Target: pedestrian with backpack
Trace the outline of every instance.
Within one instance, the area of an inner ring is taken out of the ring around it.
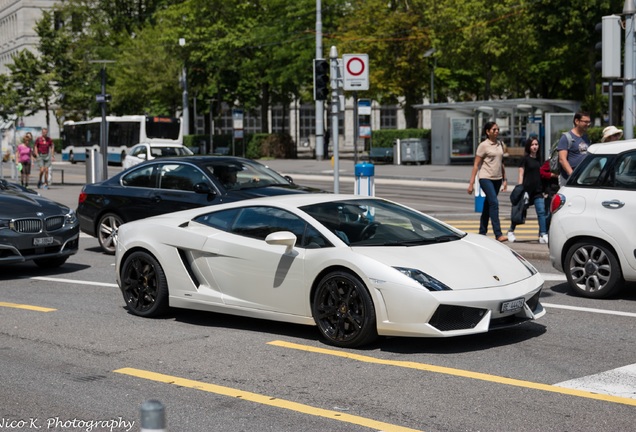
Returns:
[[[528,196],[528,203],[535,206],[539,228],[538,238],[540,244],[548,244],[548,231],[546,223],[546,211],[543,184],[541,178],[540,170],[542,164],[538,157],[539,145],[538,138],[534,137],[527,140],[524,147],[524,156],[520,163],[518,173],[518,185],[522,185],[524,191]],[[515,221],[511,216],[511,225],[507,235],[508,241],[512,243],[516,240],[514,233],[516,225]]]
[[[560,168],[559,184],[563,186],[573,171],[584,158],[587,154],[587,150],[590,143],[587,133],[591,120],[589,114],[584,112],[578,112],[574,115],[573,122],[574,126],[569,132],[562,135],[557,145],[558,157]]]

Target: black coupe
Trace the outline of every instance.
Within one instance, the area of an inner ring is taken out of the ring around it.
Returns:
[[[291,178],[283,176],[264,165],[249,159],[227,156],[186,156],[162,158],[141,163],[104,181],[85,185],[80,194],[77,212],[81,231],[97,238],[104,253],[115,254],[118,226],[124,223],[152,216],[193,208],[259,197],[320,191],[294,184]]]

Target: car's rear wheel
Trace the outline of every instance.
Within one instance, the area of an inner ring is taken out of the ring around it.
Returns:
[[[117,230],[123,222],[121,218],[117,215],[112,213],[108,213],[101,217],[98,224],[98,229],[97,231],[99,244],[103,251],[110,255],[115,254],[117,243]]]
[[[571,289],[577,295],[590,298],[605,298],[616,294],[623,286],[623,279],[619,262],[612,250],[599,242],[591,240],[589,241],[576,243],[569,248],[565,258],[564,270]]]
[[[321,279],[315,292],[312,307],[312,313],[315,321],[320,331],[330,344],[341,347],[355,347],[369,343],[377,338],[376,315],[371,297],[363,283],[355,276],[347,272],[335,271],[328,274]]]
[[[166,312],[168,308],[168,286],[164,271],[158,261],[150,254],[144,251],[136,251],[126,258],[122,267],[120,276],[122,293],[127,306],[130,312],[136,315],[146,317],[151,317],[158,316]]]

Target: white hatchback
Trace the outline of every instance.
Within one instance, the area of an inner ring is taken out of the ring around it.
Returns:
[[[145,161],[154,159],[158,157],[178,156],[193,155],[193,152],[187,147],[183,145],[171,143],[139,143],[132,147],[130,152],[126,156],[123,161],[123,168],[126,169]]]
[[[623,286],[625,281],[636,281],[636,140],[627,140],[590,146],[586,157],[575,170],[567,182],[553,198],[551,206],[552,219],[550,224],[549,241],[550,260],[554,268],[565,273],[571,289],[576,294],[591,298],[604,298],[616,294]]]

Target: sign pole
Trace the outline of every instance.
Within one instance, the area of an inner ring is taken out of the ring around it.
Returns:
[[[358,92],[354,90],[353,94],[354,100],[354,167],[358,162],[358,144],[360,133],[360,127],[358,113]]]

